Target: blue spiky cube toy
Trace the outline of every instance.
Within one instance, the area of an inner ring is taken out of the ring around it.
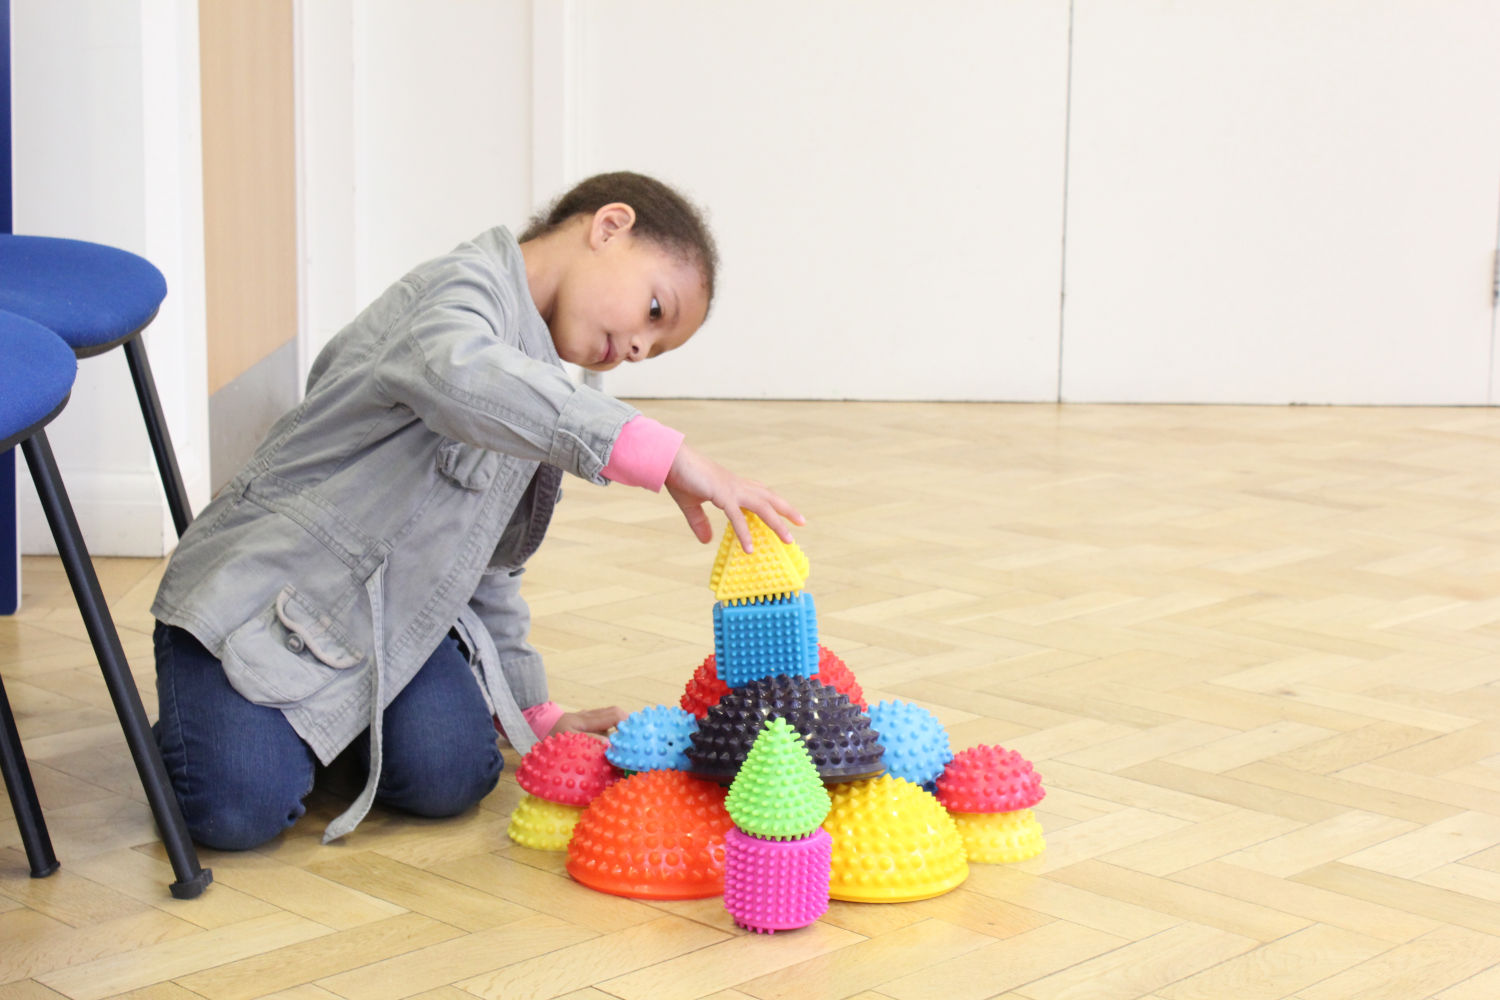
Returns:
[[[716,603],[713,610],[716,660],[719,679],[732,688],[772,676],[814,677],[817,673],[819,662],[817,622],[813,599],[810,594],[804,592],[775,600],[737,604]]]

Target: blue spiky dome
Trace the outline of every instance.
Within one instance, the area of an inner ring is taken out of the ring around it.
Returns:
[[[885,749],[884,762],[890,774],[930,789],[953,756],[947,732],[934,714],[918,705],[900,700],[880,701],[870,709],[871,725],[879,734]]]
[[[630,714],[617,728],[610,741],[606,757],[615,766],[627,771],[688,770],[690,765],[686,753],[698,724],[693,714],[677,706],[652,706]]]

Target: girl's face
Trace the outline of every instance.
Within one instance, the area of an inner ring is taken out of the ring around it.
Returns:
[[[559,281],[554,310],[548,325],[560,358],[592,371],[608,371],[623,362],[642,361],[683,345],[704,321],[709,304],[700,269],[648,240],[636,238],[630,228],[634,214],[595,219],[589,230],[587,250],[577,256]]]

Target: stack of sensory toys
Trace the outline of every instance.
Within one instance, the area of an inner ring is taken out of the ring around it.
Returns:
[[[539,742],[521,759],[516,780],[526,794],[511,815],[507,831],[510,839],[523,846],[538,850],[559,851],[565,850],[584,808],[619,778],[619,774],[606,758],[604,743],[583,733],[567,732],[551,735]]]
[[[809,563],[798,547],[783,542],[758,518],[746,511],[755,550],[747,554],[727,529],[711,575],[715,650],[690,678],[678,707],[653,706],[628,715],[607,743],[578,733],[548,738],[523,759],[516,778],[527,794],[511,817],[509,837],[526,847],[567,851],[567,870],[577,882],[600,891],[642,899],[691,899],[721,894],[736,924],[764,933],[808,925],[825,913],[830,900],[895,902],[925,899],[963,883],[970,863],[1009,863],[1036,856],[1046,846],[1032,808],[1045,794],[1031,764],[1012,751],[982,745],[954,754],[940,720],[927,709],[898,699],[869,705],[845,663],[820,644],[812,597],[803,591]]]
[[[802,590],[808,573],[808,561],[797,545],[782,542],[756,515],[746,513],[754,551],[746,554],[732,532],[726,532],[709,579],[717,600],[712,612],[718,677],[730,688],[771,675],[814,677],[818,671],[818,640],[815,608],[811,595]]]
[[[757,932],[769,933],[806,926],[816,921],[828,909],[831,866],[832,838],[821,825],[830,810],[830,799],[799,734],[782,717],[769,720],[756,739],[728,792],[725,805],[735,825],[726,835],[724,896],[726,909],[738,925]]]
[[[951,814],[962,837],[969,859],[979,863],[1013,863],[1039,855],[1045,848],[1042,830],[1031,808],[1046,795],[1033,765],[1017,752],[993,745],[979,745],[958,753],[937,780],[937,797]]]
[[[709,581],[717,599],[713,609],[715,681],[724,687],[720,692],[704,678],[684,695],[684,708],[694,709],[687,695],[699,695],[703,712],[686,754],[693,774],[724,783],[732,781],[767,719],[779,715],[802,735],[819,774],[825,782],[844,781],[879,773],[884,750],[866,715],[847,694],[818,680],[821,662],[816,615],[811,595],[803,591],[809,562],[795,544],[784,543],[757,517],[746,511],[754,551],[745,553],[734,533],[726,530]],[[859,691],[849,676],[850,690]]]

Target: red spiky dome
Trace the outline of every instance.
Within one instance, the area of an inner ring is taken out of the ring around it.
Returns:
[[[517,773],[517,782],[525,791],[548,801],[575,806],[585,806],[619,778],[619,773],[606,758],[607,743],[580,732],[564,732],[551,735],[539,742],[522,758]]]
[[[710,654],[697,668],[680,700],[681,707],[701,720],[706,717],[707,713],[731,689],[718,677],[716,655]],[[843,694],[855,705],[863,710],[868,708],[862,689],[843,660],[825,646],[819,645],[819,669],[815,679]]]
[[[1017,752],[995,745],[980,745],[960,751],[948,764],[937,780],[937,798],[951,812],[970,813],[1009,812],[1032,807],[1044,797],[1041,779],[1030,762]]]

